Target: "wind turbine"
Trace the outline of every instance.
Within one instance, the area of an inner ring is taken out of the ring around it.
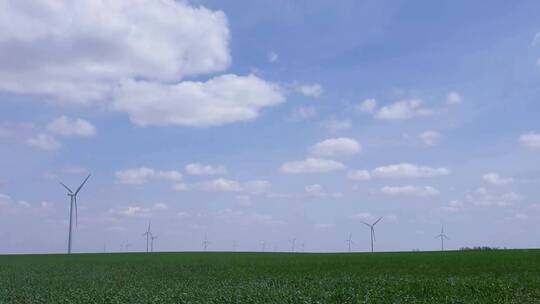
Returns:
[[[129,247],[132,245],[129,243],[129,239],[128,237],[124,246],[125,248],[126,253],[127,252],[129,252]]]
[[[374,229],[375,225],[384,217],[381,217],[374,222],[375,223],[370,224],[362,221],[362,223],[369,227],[370,228],[371,236],[371,250],[372,254],[374,251],[374,247],[375,233]]]
[[[265,241],[261,241],[262,251],[263,252],[265,252],[266,244],[266,242]]]
[[[61,182],[59,182],[68,192],[67,194],[70,198],[70,215],[69,226],[68,249],[68,254],[72,253],[71,252],[72,245],[73,221],[73,208],[75,211],[75,223],[77,227],[78,218],[77,203],[77,195],[87,181],[91,175],[89,174],[86,178],[76,190],[74,193],[68,186]]]
[[[294,253],[295,252],[296,238],[293,238],[291,241],[291,251]]]
[[[234,239],[233,241],[233,251],[236,252],[237,244],[237,243]]]
[[[348,251],[351,252],[351,245],[355,243],[352,240],[352,234],[349,234],[349,238],[346,240],[345,240],[348,244]]]
[[[205,233],[204,242],[203,240],[202,245],[204,249],[204,251],[207,251],[207,248],[210,243],[207,239],[207,235]]]
[[[305,244],[303,241],[301,244],[301,252],[305,252]]]
[[[148,227],[146,232],[141,235],[146,236],[146,251],[148,254],[149,250],[149,242],[151,235],[151,229],[150,231],[151,226],[151,222],[149,221]]]
[[[159,237],[155,236],[151,233],[150,232],[151,242],[151,252],[153,252],[153,246],[154,240],[158,238]]]
[[[435,236],[435,238],[440,238],[441,240],[441,251],[444,251],[444,239],[448,239],[449,241],[449,237],[445,235],[444,230],[444,225],[442,225],[441,232],[439,235]]]

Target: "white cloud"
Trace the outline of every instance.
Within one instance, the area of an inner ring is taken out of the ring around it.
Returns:
[[[420,187],[414,186],[400,186],[398,187],[386,186],[380,189],[382,194],[396,196],[403,195],[412,196],[425,197],[438,195],[441,193],[436,189],[429,186]]]
[[[169,207],[166,204],[158,202],[159,203],[155,203],[152,207],[153,210],[168,210]]]
[[[177,171],[171,170],[169,171],[159,171],[156,175],[157,178],[170,181],[178,181],[182,180],[183,176],[182,173],[181,173]]]
[[[361,146],[356,140],[349,138],[342,137],[338,138],[327,139],[320,142],[314,145],[310,150],[311,154],[315,156],[322,157],[333,157],[350,156],[356,154],[361,151]]]
[[[485,173],[482,178],[484,182],[486,182],[492,185],[499,186],[510,184],[514,182],[514,179],[510,178],[503,178],[496,173]]]
[[[142,167],[141,168],[122,170],[116,171],[115,174],[118,183],[125,184],[140,185],[146,183],[148,179],[154,176],[155,172],[152,168]]]
[[[322,128],[330,132],[336,132],[349,129],[352,125],[351,121],[347,119],[344,120],[340,120],[332,118],[321,122],[320,125]]]
[[[271,52],[268,52],[267,57],[268,62],[273,63],[277,62],[279,59],[279,54],[273,51],[269,51]]]
[[[471,192],[465,196],[466,201],[476,206],[485,207],[495,206],[502,207],[506,207],[511,206],[517,201],[521,200],[523,196],[513,192],[500,194],[482,187],[481,187]]]
[[[295,174],[306,173],[318,173],[327,172],[346,169],[345,168],[344,164],[333,160],[317,158],[308,158],[304,160],[287,162],[282,165],[280,169],[283,173]]]
[[[151,168],[145,167],[136,168],[123,170],[119,170],[115,172],[115,176],[118,183],[124,184],[139,185],[144,184],[149,181],[150,178],[176,182],[181,181],[183,177],[181,173],[173,170],[169,171],[157,171]]]
[[[72,119],[66,116],[62,116],[47,124],[47,130],[54,133],[65,136],[78,136],[87,137],[95,135],[97,129],[89,122],[80,118]]]
[[[450,105],[455,105],[459,104],[463,102],[463,100],[460,94],[456,92],[450,92],[447,96],[447,103]]]
[[[138,78],[169,82],[176,81],[185,76],[191,76],[222,71],[230,65],[231,60],[229,52],[229,30],[225,14],[220,11],[213,11],[201,6],[190,6],[187,1],[165,0],[161,1],[143,0],[135,2],[126,0],[106,1],[81,0],[76,2],[61,2],[41,1],[37,3],[8,1],[0,12],[0,47],[2,54],[0,61],[0,90],[25,94],[42,94],[69,102],[83,103],[105,99],[120,80]]]
[[[366,170],[357,170],[355,171],[349,171],[347,175],[347,178],[355,181],[366,181],[371,179],[371,174]]]
[[[292,110],[290,114],[289,115],[289,119],[293,121],[303,121],[313,117],[316,115],[316,110],[314,107],[310,106],[301,106]]]
[[[276,85],[267,82],[253,75],[245,76],[238,76],[230,74],[216,77],[204,82],[198,82],[186,81],[171,85],[141,81],[125,81],[117,91],[112,106],[114,110],[129,112],[131,121],[142,126],[154,125],[158,126],[173,125],[195,127],[205,127],[218,126],[230,123],[255,120],[259,114],[259,110],[265,107],[277,105],[285,100],[280,88]]]
[[[355,214],[349,216],[349,219],[355,220],[366,221],[372,221],[376,220],[376,216],[371,213],[367,212],[363,212]]]
[[[309,85],[301,85],[296,87],[296,90],[303,95],[310,97],[319,98],[322,94],[322,89],[320,85],[318,84],[311,84]]]
[[[450,174],[450,170],[446,168],[434,168],[426,166],[419,166],[414,164],[406,163],[400,163],[400,164],[384,166],[375,168],[371,173],[372,176],[382,178],[419,178],[441,176],[448,175]]]
[[[227,174],[227,169],[223,166],[216,166],[208,165],[197,163],[191,163],[187,165],[186,164],[185,169],[186,173],[192,175],[223,175]]]
[[[236,181],[222,178],[212,180],[193,184],[179,184],[184,186],[173,187],[173,189],[181,191],[190,191],[211,192],[239,192],[243,190],[243,189],[240,183]]]
[[[540,133],[535,133],[531,132],[529,133],[520,135],[519,140],[520,143],[525,146],[533,148],[540,148]]]
[[[360,105],[356,108],[360,111],[366,113],[374,113],[377,107],[377,103],[375,99],[369,98],[371,99],[366,99],[360,103]]]
[[[309,185],[304,188],[305,193],[309,196],[318,197],[328,197],[339,198],[343,197],[343,194],[339,192],[330,193],[326,192],[322,186],[318,184],[312,184],[314,185]]]
[[[374,117],[378,119],[385,120],[405,120],[413,118],[419,116],[423,116],[432,115],[433,113],[432,109],[421,108],[422,101],[415,99],[411,99],[409,100],[403,100],[381,108],[374,113]]]
[[[426,146],[434,146],[437,144],[441,137],[441,135],[439,132],[433,131],[427,131],[420,134],[419,137],[423,142]]]
[[[60,142],[59,142],[52,136],[42,133],[28,139],[27,140],[27,144],[34,148],[47,151],[53,151],[58,149],[62,146]]]
[[[150,214],[150,210],[151,209],[142,207],[136,206],[130,206],[125,208],[119,209],[109,209],[108,214],[109,215],[115,217],[148,217]]]
[[[448,205],[441,208],[442,211],[450,213],[455,213],[461,211],[464,206],[463,202],[457,200],[453,200],[449,202]]]

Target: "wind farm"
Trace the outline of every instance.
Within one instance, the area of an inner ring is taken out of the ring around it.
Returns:
[[[170,304],[540,304],[540,0],[498,1],[257,0],[0,0],[0,304]]]

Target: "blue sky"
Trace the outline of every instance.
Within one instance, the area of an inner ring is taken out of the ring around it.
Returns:
[[[75,187],[89,172],[93,175],[79,196],[79,224],[75,232],[74,252],[112,251],[145,249],[142,233],[151,219],[159,250],[200,250],[205,233],[211,243],[210,250],[231,250],[235,240],[239,250],[260,250],[264,240],[267,248],[288,252],[293,237],[309,251],[346,251],[345,240],[351,232],[355,251],[369,250],[369,230],[360,222],[385,217],[377,228],[376,250],[435,250],[440,246],[434,238],[443,222],[450,237],[447,248],[481,245],[517,248],[539,247],[540,191],[540,130],[539,119],[540,41],[539,4],[534,1],[506,2],[355,1],[146,1],[97,4],[90,0],[75,3],[42,0],[30,5],[7,0],[0,11],[0,228],[1,253],[62,252],[66,249],[69,202],[58,180]]]

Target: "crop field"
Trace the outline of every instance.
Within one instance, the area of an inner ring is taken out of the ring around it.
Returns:
[[[241,303],[540,303],[540,250],[523,250],[519,251],[404,253],[302,254],[274,253],[159,253],[46,255],[0,256],[0,303]]]

